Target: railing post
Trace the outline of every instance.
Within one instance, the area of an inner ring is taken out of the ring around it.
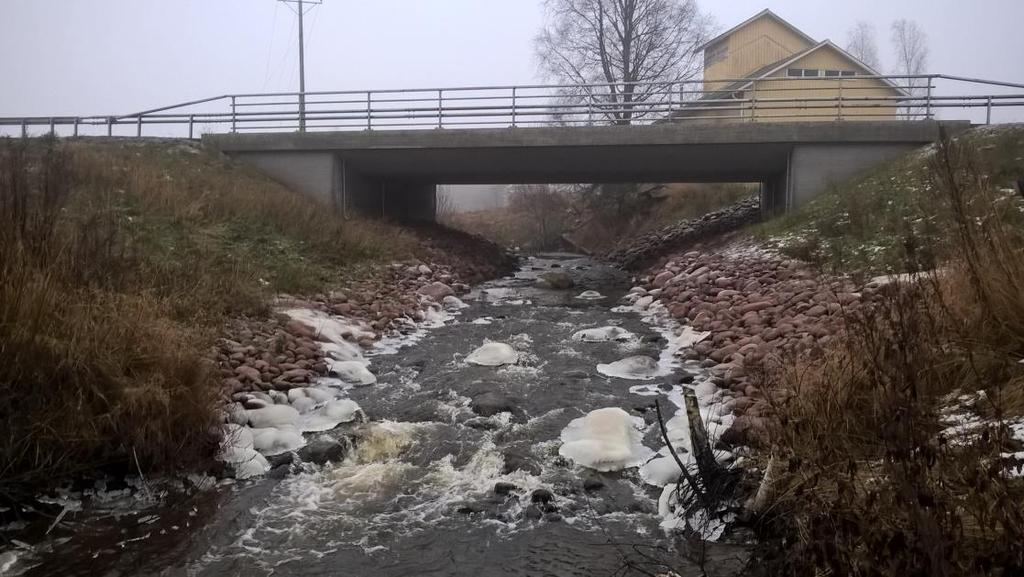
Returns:
[[[142,115],[137,116],[137,137],[141,137],[142,135],[142,131],[143,119]]]
[[[932,100],[933,78],[932,76],[928,76],[928,83],[926,93],[926,111],[925,120],[931,119],[932,115]]]
[[[189,138],[190,140],[194,139],[194,115],[190,115],[188,124],[189,130]]]
[[[112,137],[112,128],[114,121],[114,117],[107,117],[107,135],[108,137]]]
[[[588,101],[588,126],[593,126],[593,97],[592,90],[589,86],[587,89]]]
[[[80,120],[77,116],[73,120],[73,137],[78,137],[79,135],[79,124]]]
[[[437,92],[437,128],[443,128],[443,115],[442,111],[443,105],[443,91],[439,89]]]
[[[367,130],[372,130],[372,91],[367,91],[366,103],[367,115]]]
[[[55,119],[52,117],[50,117],[49,122],[49,127],[50,131],[49,131],[51,135],[56,135],[55,128]]]
[[[21,128],[22,138],[27,138],[28,136],[27,120],[23,119],[21,124]]]
[[[231,96],[231,132],[236,134],[237,130],[237,108],[236,110],[237,102],[236,103],[237,96]]]
[[[987,99],[986,112],[986,125],[991,125],[992,107],[992,98],[990,95]]]
[[[512,113],[511,111],[512,119],[512,128],[516,128],[517,124],[517,88],[513,86],[512,91]]]
[[[757,82],[755,79],[751,84],[751,119],[750,117],[751,122],[754,122],[756,118],[757,108]]]
[[[838,91],[837,114],[837,121],[842,121],[843,103],[843,80],[841,77],[837,80],[838,84]]]

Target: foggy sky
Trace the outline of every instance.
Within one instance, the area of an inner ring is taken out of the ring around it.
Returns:
[[[0,116],[119,114],[225,93],[297,91],[296,17],[285,5],[274,0],[0,0]],[[336,90],[531,83],[539,81],[531,43],[544,17],[539,0],[327,0],[309,14],[307,24],[307,90]],[[1019,31],[1024,15],[1022,0],[852,0],[843,2],[819,0],[702,0],[701,9],[711,12],[722,31],[768,7],[819,41],[828,38],[843,46],[847,29],[857,20],[867,20],[876,26],[884,72],[892,69],[893,59],[888,40],[890,21],[899,18],[916,19],[930,37],[930,72],[1023,82],[1024,78],[1024,35]]]

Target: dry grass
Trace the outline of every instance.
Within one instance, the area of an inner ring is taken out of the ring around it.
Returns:
[[[1008,474],[1002,454],[1021,450],[1003,423],[1023,417],[1024,347],[1024,238],[1004,212],[1008,207],[983,170],[972,147],[944,141],[930,165],[930,183],[950,257],[941,270],[915,283],[884,292],[867,314],[847,319],[847,337],[821,359],[780,366],[761,375],[777,417],[770,435],[776,472],[772,500],[764,515],[765,536],[776,539],[775,555],[767,566],[771,573],[790,575],[1016,575],[1024,569],[1024,483]],[[961,394],[975,395],[985,392],[976,411],[990,422],[967,436],[944,432],[950,399]]]
[[[358,264],[409,255],[415,238],[387,224],[347,221],[251,171],[183,143],[103,141],[0,141],[0,359],[0,492],[104,465],[165,469],[190,466],[208,457],[214,445],[220,382],[207,359],[225,319],[234,314],[264,314],[268,297],[281,292],[324,291]]]

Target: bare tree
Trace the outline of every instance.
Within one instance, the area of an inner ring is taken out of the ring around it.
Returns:
[[[926,74],[929,50],[927,44],[927,36],[914,21],[901,19],[893,22],[891,29],[893,47],[895,51],[896,61],[895,74],[902,76],[912,76]],[[908,78],[899,83],[913,96],[919,97],[925,92],[929,81],[921,78]],[[904,110],[904,116],[909,119],[920,117],[922,106],[906,106]]]
[[[699,11],[695,0],[545,0],[548,22],[535,40],[537,55],[543,72],[548,78],[563,84],[603,84],[599,89],[576,88],[564,90],[562,102],[592,106],[598,119],[617,124],[629,124],[650,114],[649,108],[638,105],[670,101],[673,83],[696,78],[701,70],[701,56],[698,49],[708,38],[711,27],[710,19]]]
[[[532,229],[530,245],[537,249],[550,249],[558,246],[566,230],[569,214],[569,202],[565,195],[554,186],[540,184],[527,184],[514,187],[509,199],[509,210],[525,217],[526,226]]]
[[[876,38],[876,32],[874,26],[867,22],[863,21],[858,21],[847,33],[846,51],[874,70],[880,70],[880,61]]]

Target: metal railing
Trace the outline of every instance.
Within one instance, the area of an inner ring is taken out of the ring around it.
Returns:
[[[984,109],[986,123],[991,123],[993,110],[1024,107],[1024,84],[932,74],[908,76],[850,76],[790,77],[620,84],[492,86],[475,87],[307,92],[303,103],[299,93],[233,94],[197,100],[124,115],[31,117],[0,117],[0,127],[26,134],[41,126],[49,132],[79,136],[88,129],[111,136],[129,126],[134,136],[144,136],[146,128],[173,126],[186,130],[190,139],[200,132],[265,132],[342,130],[434,129],[548,126],[581,126],[696,121],[701,120],[767,122],[801,120],[928,120],[949,109]]]

